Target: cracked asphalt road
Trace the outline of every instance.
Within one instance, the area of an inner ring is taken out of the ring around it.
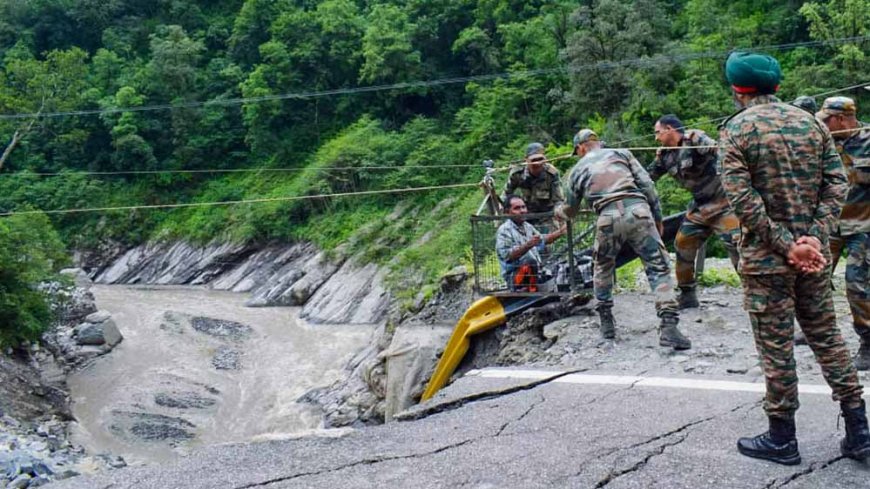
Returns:
[[[415,420],[356,430],[337,438],[316,437],[236,445],[215,446],[162,466],[133,467],[94,477],[80,477],[54,484],[51,488],[210,488],[277,488],[442,487],[491,488],[513,487],[648,488],[853,488],[870,486],[870,467],[839,457],[836,404],[825,394],[803,394],[798,424],[803,464],[792,468],[740,457],[735,448],[736,437],[757,433],[766,429],[759,393],[688,388],[646,386],[636,381],[627,385],[597,385],[569,383],[556,373],[547,381],[465,376],[406,418]]]

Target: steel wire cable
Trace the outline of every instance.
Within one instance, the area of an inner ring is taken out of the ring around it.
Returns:
[[[254,97],[244,97],[185,102],[173,104],[157,104],[145,106],[35,113],[0,114],[0,120],[96,115],[129,112],[140,112],[216,106],[229,106],[290,99],[306,99],[404,89],[423,88],[476,81],[489,81],[498,79],[517,78],[557,74],[569,74],[598,69],[612,69],[622,67],[634,67],[657,66],[666,61],[676,62],[719,57],[736,50],[768,51],[773,50],[784,50],[803,47],[831,45],[870,40],[870,36],[853,36],[820,41],[811,41],[772,45],[737,48],[721,51],[711,51],[673,55],[662,54],[646,57],[615,61],[605,61],[573,67],[562,67],[447,78],[358,87],[341,88],[328,90],[277,94]]]

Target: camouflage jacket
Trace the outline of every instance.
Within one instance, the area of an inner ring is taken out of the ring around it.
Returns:
[[[838,142],[837,147],[847,172],[850,185],[850,189],[840,216],[840,235],[847,235],[866,232],[870,232],[870,127],[865,125],[862,129],[844,141]]]
[[[603,148],[588,152],[569,172],[566,183],[567,201],[568,208],[575,211],[579,208],[581,201],[584,197],[598,214],[607,204],[627,198],[639,198],[647,200],[657,222],[662,219],[662,210],[654,185],[647,172],[629,151]]]
[[[788,251],[798,237],[809,235],[818,238],[823,244],[823,251],[829,260],[828,236],[835,227],[848,188],[845,174],[831,134],[822,123],[802,109],[780,102],[775,96],[755,97],[748,107],[733,116],[723,124],[720,134],[720,158],[723,169],[723,187],[734,211],[741,223],[740,262],[741,274],[789,273],[795,270],[786,263]]]
[[[565,201],[561,186],[559,171],[552,165],[548,163],[543,166],[543,171],[536,177],[529,173],[526,164],[512,169],[504,189],[504,195],[513,194],[522,197],[527,206],[530,213],[539,213],[552,211],[556,205]]]
[[[714,216],[731,209],[723,190],[719,173],[717,142],[699,130],[687,130],[683,135],[679,146],[715,146],[710,148],[699,148],[663,149],[658,152],[655,159],[647,168],[652,180],[656,181],[668,173],[693,195],[693,201],[690,205],[690,210],[695,210],[703,207],[706,215]]]

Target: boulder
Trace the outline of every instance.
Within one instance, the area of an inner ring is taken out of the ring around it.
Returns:
[[[74,333],[76,343],[80,345],[106,345],[110,348],[114,347],[122,341],[123,337],[113,319],[107,319],[100,323],[85,322],[77,326]]]
[[[86,316],[85,321],[90,323],[97,324],[102,323],[106,321],[111,318],[111,314],[107,311],[101,310]]]

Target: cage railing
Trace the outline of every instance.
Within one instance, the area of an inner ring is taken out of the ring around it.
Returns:
[[[542,237],[557,230],[563,224],[555,220],[552,212],[521,215],[476,215],[471,217],[474,278],[474,288],[477,293],[488,295],[522,295],[573,294],[592,287],[592,244],[594,240],[594,216],[588,212],[582,212],[571,221],[564,223],[565,233],[552,243],[529,251],[516,260],[510,260],[507,253],[532,237],[523,234],[520,228],[523,222],[531,224]],[[503,233],[502,249],[509,248],[499,256],[498,235],[501,226],[507,226]]]

